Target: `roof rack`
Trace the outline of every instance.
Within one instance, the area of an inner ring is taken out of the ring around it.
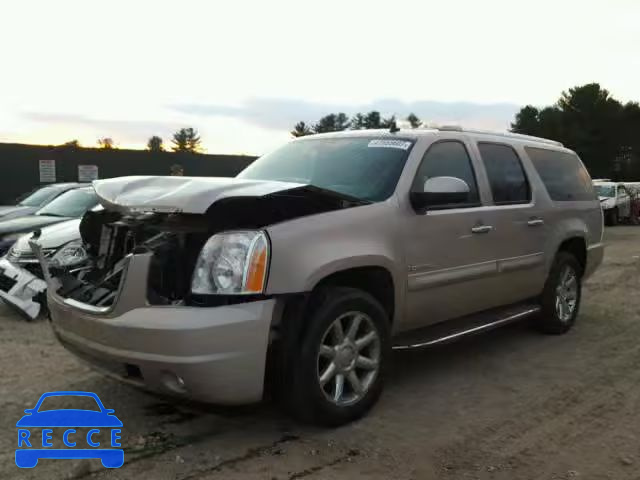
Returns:
[[[510,132],[501,132],[473,129],[466,129],[459,125],[443,125],[441,126],[431,126],[428,128],[434,128],[441,131],[453,131],[478,134],[482,134],[512,138],[535,142],[548,144],[563,147],[564,145],[560,142],[544,138],[533,136]]]

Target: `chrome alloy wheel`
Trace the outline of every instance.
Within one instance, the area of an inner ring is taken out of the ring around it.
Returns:
[[[562,322],[566,322],[570,321],[576,309],[578,297],[578,276],[574,269],[569,265],[565,265],[560,274],[558,284],[556,288],[556,292],[555,307],[557,316]]]
[[[351,311],[337,317],[324,333],[319,349],[317,359],[317,376],[319,384],[326,398],[335,405],[344,406],[356,403],[364,397],[379,373],[379,365],[381,353],[381,344],[379,334],[369,316],[363,312]]]

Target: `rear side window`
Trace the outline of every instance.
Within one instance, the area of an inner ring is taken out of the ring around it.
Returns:
[[[552,200],[557,201],[586,201],[595,199],[595,192],[589,175],[577,156],[573,154],[540,148],[530,147],[525,147],[526,151],[543,182]]]
[[[528,203],[531,198],[530,187],[519,157],[513,148],[507,145],[488,143],[479,143],[478,147],[487,173],[491,188],[494,202],[496,204],[509,204]]]
[[[461,143],[457,141],[442,141],[433,144],[426,152],[418,169],[413,185],[413,191],[421,191],[426,181],[430,178],[442,176],[447,176],[460,178],[468,184],[470,191],[467,197],[467,201],[459,205],[462,206],[473,206],[479,203],[479,196],[473,167],[469,156],[465,146]]]

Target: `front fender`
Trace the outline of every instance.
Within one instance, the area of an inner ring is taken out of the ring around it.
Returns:
[[[366,255],[356,255],[337,258],[319,266],[315,270],[311,272],[305,280],[304,291],[311,291],[323,279],[334,273],[354,268],[365,267],[380,267],[385,269],[390,272],[395,284],[397,281],[394,274],[395,265],[389,257],[381,255],[371,254]]]
[[[268,232],[271,243],[271,261],[266,291],[270,295],[309,292],[324,278],[336,272],[359,267],[382,267],[390,272],[394,285],[394,297],[397,305],[402,305],[407,276],[404,256],[397,246],[401,243],[397,240],[398,231],[396,211],[392,202],[383,202],[315,215],[270,226]]]

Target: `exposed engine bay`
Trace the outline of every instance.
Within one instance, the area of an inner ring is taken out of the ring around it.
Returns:
[[[307,185],[257,197],[248,196],[223,198],[212,204],[204,214],[114,210],[88,211],[80,223],[80,232],[88,259],[82,264],[67,268],[50,267],[50,273],[61,283],[57,293],[63,297],[97,307],[109,307],[116,302],[122,280],[125,274],[129,254],[152,254],[147,285],[147,303],[158,305],[209,305],[242,301],[248,299],[221,295],[214,299],[191,293],[191,280],[195,265],[203,246],[212,235],[223,231],[241,229],[256,229],[287,220],[360,205],[368,203],[334,192]]]

